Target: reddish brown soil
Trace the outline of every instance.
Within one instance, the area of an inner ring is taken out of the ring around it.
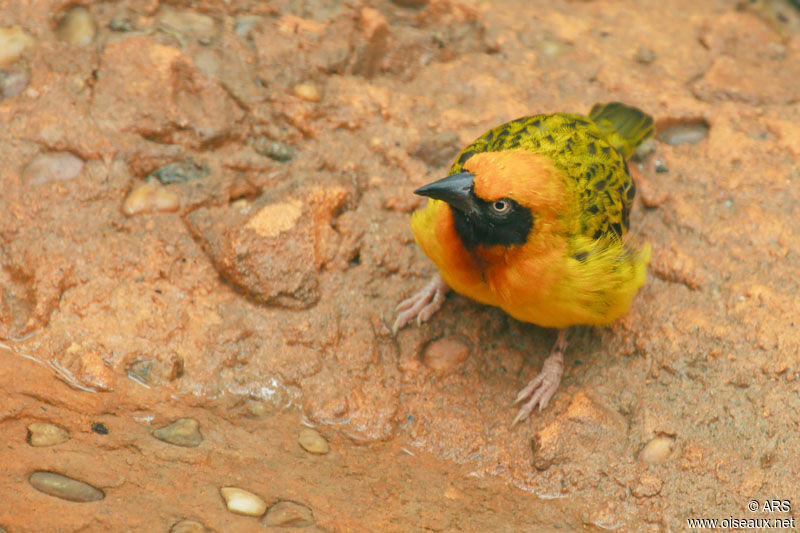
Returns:
[[[166,531],[180,519],[194,519],[217,531],[269,531],[258,518],[230,514],[217,489],[236,485],[272,502],[289,499],[310,507],[316,522],[308,531],[409,531],[686,530],[688,518],[793,517],[797,515],[800,393],[800,292],[800,16],[790,2],[592,1],[324,1],[84,1],[98,32],[89,46],[72,46],[59,40],[58,27],[73,3],[65,0],[0,0],[0,28],[20,25],[37,43],[3,70],[5,79],[28,79],[25,89],[0,101],[0,527],[10,532],[73,531]],[[555,111],[586,112],[594,102],[625,101],[654,115],[659,133],[674,125],[706,123],[708,134],[697,142],[675,145],[656,139],[654,152],[635,165],[639,195],[631,226],[654,247],[649,276],[629,314],[608,330],[581,329],[569,348],[564,382],[548,408],[514,429],[512,399],[545,358],[556,335],[453,294],[431,322],[390,334],[396,303],[422,286],[434,268],[415,245],[408,224],[416,187],[444,175],[456,150],[493,125],[527,114]],[[88,482],[107,494],[100,502],[72,503],[37,492],[27,481],[35,470],[50,470]],[[189,177],[162,178],[160,210],[130,214],[146,176],[169,163],[181,163]],[[151,431],[183,416],[197,419],[204,439],[198,448],[179,448],[152,438]],[[71,440],[51,447],[30,447],[25,438],[31,422],[51,422],[70,431]],[[310,455],[296,443],[304,424],[315,426],[332,443],[329,455]],[[671,438],[671,451],[662,462],[647,464],[638,454],[657,437]],[[792,500],[790,513],[750,513],[749,500]],[[90,428],[100,421],[110,430],[103,436]],[[288,152],[284,163],[262,154]]]

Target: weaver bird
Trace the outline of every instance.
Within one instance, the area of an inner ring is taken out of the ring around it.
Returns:
[[[428,320],[441,306],[450,288],[483,304],[497,306],[516,319],[559,330],[557,340],[540,373],[519,392],[515,404],[525,401],[512,425],[528,417],[534,407],[545,408],[561,382],[569,326],[581,324],[605,326],[627,312],[633,297],[644,282],[651,249],[647,243],[637,250],[625,237],[635,191],[626,160],[653,132],[653,119],[636,108],[619,103],[596,104],[587,115],[557,113],[524,117],[491,129],[459,153],[447,177],[417,189],[415,193],[429,198],[427,205],[414,213],[410,224],[417,243],[438,268],[438,272],[420,292],[400,303],[393,329],[395,333],[416,316],[418,324]]]

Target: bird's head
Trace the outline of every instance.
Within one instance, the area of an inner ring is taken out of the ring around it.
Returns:
[[[498,152],[486,152],[475,154],[464,163],[462,171],[417,189],[416,194],[446,202],[452,209],[454,226],[466,248],[472,250],[480,249],[488,251],[494,249],[504,250],[540,240],[535,237],[545,232],[549,234],[559,230],[562,225],[559,219],[564,213],[566,198],[564,181],[560,178],[561,173],[546,156],[523,150],[507,150]]]

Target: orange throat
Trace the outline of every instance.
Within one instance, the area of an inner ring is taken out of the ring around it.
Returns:
[[[482,303],[503,308],[513,316],[518,315],[513,310],[519,301],[534,302],[546,296],[548,287],[557,282],[558,272],[552,266],[558,264],[557,258],[565,253],[565,241],[557,239],[536,239],[523,246],[502,246],[466,248],[456,230],[450,206],[438,200],[430,200],[426,207],[413,215],[412,226],[417,243],[434,262],[443,278],[453,290]]]

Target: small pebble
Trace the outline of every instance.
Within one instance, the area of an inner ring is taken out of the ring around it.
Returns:
[[[290,501],[281,501],[272,506],[267,513],[263,521],[265,525],[272,527],[290,527],[294,528],[307,527],[314,524],[313,512],[306,506]]]
[[[126,372],[130,378],[148,387],[154,385],[155,379],[154,369],[156,368],[156,361],[149,359],[136,361],[130,365]]]
[[[129,32],[133,30],[133,24],[129,19],[120,17],[115,17],[110,20],[108,26],[111,31],[118,32]]]
[[[109,432],[108,428],[102,423],[93,423],[91,426],[91,430],[96,433],[102,435],[107,435]]]
[[[156,387],[161,386],[182,376],[184,371],[182,358],[176,358],[170,361],[162,361],[150,359],[142,359],[134,362],[127,368],[127,375],[132,379],[143,385],[150,387]]]
[[[428,4],[428,0],[390,0],[395,4],[402,7],[414,8],[418,8],[423,7]]]
[[[569,46],[564,43],[547,39],[543,39],[538,46],[539,50],[544,57],[551,59],[558,57],[569,50]]]
[[[257,418],[261,418],[270,413],[266,405],[262,401],[254,400],[249,400],[246,405],[245,409],[248,415]]]
[[[152,198],[152,205],[154,210],[158,212],[173,212],[178,210],[179,206],[179,201],[177,195],[168,189],[159,187],[154,190]]]
[[[642,462],[649,463],[660,463],[666,460],[672,450],[673,444],[673,439],[669,437],[659,436],[648,442],[639,454],[639,458]]]
[[[21,93],[28,85],[30,77],[27,70],[8,70],[4,69],[0,71],[0,101],[4,98],[11,98]]]
[[[653,139],[650,138],[640,145],[634,153],[631,158],[634,161],[643,161],[651,155],[656,151],[656,145]]]
[[[256,26],[263,20],[261,16],[245,14],[246,15],[240,15],[235,18],[234,27],[234,31],[239,37],[248,38]]]
[[[160,22],[167,25],[183,34],[208,34],[214,32],[215,28],[215,22],[212,17],[190,10],[179,10],[167,9],[160,18]]]
[[[207,533],[211,531],[203,523],[193,520],[186,519],[175,523],[170,529],[168,533]]]
[[[436,340],[430,343],[425,349],[423,357],[423,361],[425,365],[432,369],[441,371],[453,369],[466,360],[469,354],[469,346],[462,340],[453,336],[448,336]]]
[[[265,156],[277,161],[283,162],[291,160],[297,155],[297,151],[290,146],[280,141],[270,139],[264,136],[260,136],[252,139],[252,146],[255,151],[261,155]]]
[[[658,135],[659,140],[669,145],[692,144],[699,142],[707,136],[709,130],[709,126],[705,121],[699,122],[678,124],[667,128]]]
[[[653,62],[656,58],[656,54],[650,49],[641,45],[637,51],[635,58],[638,63],[645,64],[649,64]]]
[[[197,447],[202,442],[203,438],[199,430],[199,423],[195,420],[191,418],[181,418],[166,427],[154,430],[153,434],[156,438],[174,445],[186,447]]]
[[[76,178],[84,168],[84,161],[73,154],[69,152],[58,151],[39,154],[26,166],[22,173],[22,180],[29,185],[40,185],[48,182],[59,181],[67,181]]]
[[[294,87],[294,91],[295,95],[304,100],[312,102],[317,102],[321,100],[321,94],[317,87],[311,84],[307,83],[302,83],[304,84],[299,84]]]
[[[31,446],[38,447],[52,446],[65,442],[71,438],[70,433],[66,430],[56,425],[48,423],[33,423],[27,426],[28,432],[27,441]]]
[[[327,441],[320,433],[313,429],[309,428],[305,428],[299,433],[298,442],[301,447],[310,453],[315,454],[326,454],[330,451],[330,447]]]
[[[128,216],[149,211],[152,209],[153,197],[156,185],[148,182],[139,185],[132,189],[124,201],[122,208],[123,213]]]
[[[156,183],[152,182],[146,182],[135,187],[128,195],[123,203],[122,210],[126,216],[156,211],[171,212],[177,211],[180,206],[180,201],[177,195],[169,190],[165,189]]]
[[[234,513],[251,516],[261,516],[265,511],[267,507],[265,501],[258,496],[252,493],[242,489],[234,487],[221,487],[220,492],[226,503],[228,510]]]
[[[94,40],[96,33],[95,25],[90,13],[85,7],[79,6],[74,6],[69,11],[62,21],[57,31],[57,35],[59,39],[73,46],[85,46],[89,44]]]
[[[203,178],[210,174],[209,168],[203,164],[197,164],[192,158],[188,158],[184,161],[168,163],[160,167],[148,175],[147,178],[156,178],[162,185],[167,185],[175,183],[183,183]]]
[[[35,40],[23,30],[21,26],[14,26],[4,28],[0,27],[0,68],[5,67],[15,62],[29,48],[35,44]]]
[[[88,484],[60,474],[44,471],[38,471],[31,474],[29,478],[29,483],[36,489],[49,495],[73,502],[87,502],[98,501],[104,499],[105,495],[103,491]]]

